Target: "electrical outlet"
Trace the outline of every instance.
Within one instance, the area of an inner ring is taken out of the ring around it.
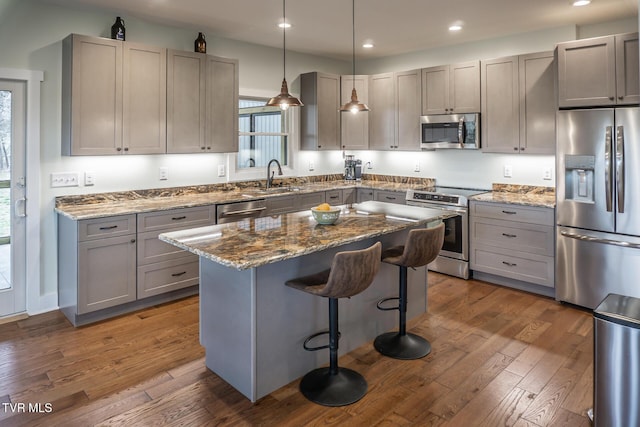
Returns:
[[[51,173],[50,180],[50,184],[52,188],[59,187],[74,187],[79,186],[79,172],[63,172],[61,173]]]
[[[416,161],[414,169],[414,172],[420,172],[420,162],[418,161]]]
[[[503,176],[507,178],[511,178],[513,173],[513,170],[511,165],[504,165]]]
[[[159,170],[159,180],[168,180],[169,176],[168,167],[160,167]]]
[[[373,169],[372,161],[368,161],[364,164],[366,165],[366,169]]]
[[[87,186],[91,186],[95,185],[95,174],[94,172],[90,172],[86,171],[84,175],[84,185]]]
[[[548,167],[543,169],[543,180],[551,180],[552,178],[552,168]]]
[[[315,168],[314,161],[310,160],[308,166],[309,171],[313,171]]]
[[[218,167],[218,177],[224,177],[225,175],[225,165],[223,164],[219,164]]]

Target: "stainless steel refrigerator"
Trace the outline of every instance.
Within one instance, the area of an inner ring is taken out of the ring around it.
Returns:
[[[625,295],[640,298],[640,108],[616,108],[610,109],[576,110],[558,111],[557,116],[557,146],[556,265],[556,299],[593,309],[610,293]]]

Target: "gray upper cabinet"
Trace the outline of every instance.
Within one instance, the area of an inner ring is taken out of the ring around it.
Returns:
[[[100,155],[165,153],[165,134],[166,112],[165,106],[166,92],[166,49],[108,39],[72,34],[63,40],[62,117],[62,155]]]
[[[420,127],[421,103],[421,69],[402,72],[388,73],[370,76],[369,83],[369,133],[369,148],[377,150],[397,150],[420,151]]]
[[[340,112],[341,124],[341,143],[342,149],[346,149],[361,150],[369,148],[369,116],[368,112],[353,113],[347,112]],[[364,75],[343,75],[341,78],[341,106],[351,101],[351,96],[354,85],[357,92],[358,99],[361,103],[368,104],[368,76]]]
[[[567,42],[558,44],[556,50],[558,65],[558,104],[560,108],[569,107],[602,106],[633,104],[639,103],[638,33],[629,33]]]
[[[237,60],[190,52],[169,50],[167,62],[167,153],[231,152],[237,151],[238,143],[238,96],[239,88]]]
[[[480,111],[480,61],[472,61],[463,63],[426,68],[422,70],[422,115],[437,114],[470,113],[476,113]]]
[[[481,114],[482,149],[486,152],[511,153],[549,154],[555,153],[555,110],[554,57],[552,52],[537,53],[482,61],[481,94],[482,103]]]
[[[336,75],[314,72],[300,74],[301,94],[301,100],[304,104],[300,111],[301,141],[301,150],[339,150],[341,146],[340,113],[340,76]]]

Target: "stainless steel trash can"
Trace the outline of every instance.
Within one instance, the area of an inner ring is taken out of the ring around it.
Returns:
[[[640,427],[640,299],[616,294],[609,294],[594,311],[594,416],[594,427]]]

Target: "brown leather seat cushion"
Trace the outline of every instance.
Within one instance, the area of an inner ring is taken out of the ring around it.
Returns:
[[[338,252],[333,258],[331,268],[322,272],[289,280],[285,284],[293,288],[316,295],[332,298],[343,298],[355,295],[365,290],[373,281],[379,269],[381,256],[381,243],[377,242],[370,247],[362,250]]]
[[[386,249],[382,254],[382,262],[407,267],[419,267],[430,263],[436,258],[442,247],[444,239],[445,223],[440,223],[439,225],[431,228],[414,229],[409,232],[405,245],[401,246],[396,246]]]

